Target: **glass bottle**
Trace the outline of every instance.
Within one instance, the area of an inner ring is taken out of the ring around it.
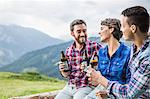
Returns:
[[[65,64],[65,68],[64,72],[68,72],[69,70],[68,65],[68,61],[66,55],[65,57],[64,51],[61,51],[61,62],[64,62]]]

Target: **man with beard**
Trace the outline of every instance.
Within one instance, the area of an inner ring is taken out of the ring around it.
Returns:
[[[83,56],[86,52],[88,58],[90,58],[93,54],[94,53],[98,51],[101,46],[95,42],[89,41],[87,38],[87,27],[85,21],[79,19],[76,19],[70,24],[70,28],[71,34],[74,38],[74,42],[71,46],[66,49],[66,56],[68,61],[68,65],[69,71],[65,72],[65,64],[63,62],[59,64],[59,68],[61,73],[64,77],[68,79],[68,81],[66,85],[62,91],[54,98],[56,99],[82,99],[92,91],[92,89],[88,81],[88,79],[86,75],[86,73],[81,71],[80,66],[83,60]]]

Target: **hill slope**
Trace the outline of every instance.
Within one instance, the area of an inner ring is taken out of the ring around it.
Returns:
[[[0,66],[8,64],[12,62],[22,55],[26,53],[27,52],[38,49],[43,48],[48,46],[57,44],[62,42],[62,40],[56,39],[49,36],[39,31],[32,28],[27,28],[15,25],[0,25]]]
[[[31,70],[33,69],[40,72],[40,73],[45,74],[49,76],[54,77],[61,78],[61,76],[59,72],[58,67],[56,63],[59,61],[60,55],[60,51],[62,50],[66,51],[64,50],[73,42],[71,41],[64,43],[48,47],[38,50],[33,51],[23,55],[22,57],[11,64],[8,65],[1,68],[0,67],[0,71],[4,71],[17,72],[21,72],[27,70]],[[94,41],[96,40],[100,40],[97,38],[89,38]]]
[[[26,79],[23,78],[28,78],[24,75],[20,74],[5,72],[0,72],[0,99],[7,99],[18,96],[22,96],[36,94],[38,93],[49,92],[62,89],[65,85],[65,81],[60,80],[53,78],[51,78],[44,76],[45,80],[38,80],[38,79],[33,81]],[[34,78],[36,76],[34,75],[30,75],[30,78]],[[16,78],[16,77],[20,76],[24,79],[20,79]]]

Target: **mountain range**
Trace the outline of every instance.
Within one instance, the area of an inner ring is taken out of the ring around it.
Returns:
[[[51,77],[62,78],[59,72],[57,63],[58,63],[59,60],[60,62],[60,54],[61,50],[65,51],[65,49],[69,46],[70,46],[73,41],[68,41],[70,42],[67,42],[51,46],[37,50],[29,52],[20,57],[20,58],[12,63],[7,65],[0,68],[0,71],[18,72],[21,72],[31,70],[35,70],[43,74],[47,75]],[[95,41],[97,40],[98,43],[99,39],[98,37],[93,37],[91,38],[90,39],[90,40]]]
[[[70,46],[73,41],[64,42],[60,40],[52,38],[48,36],[41,32],[31,28],[27,28],[13,25],[10,26],[6,26],[0,25],[0,63],[3,63],[1,67],[0,66],[0,71],[18,72],[16,73],[18,73],[26,71],[38,71],[39,73],[47,75],[51,77],[54,77],[62,79],[58,69],[58,64],[57,64],[60,60],[60,53],[63,49],[64,52],[65,50],[68,46]],[[99,42],[101,38],[97,37],[91,37],[90,40]],[[4,65],[4,63],[5,62],[8,64]]]
[[[11,63],[15,60],[17,59],[24,54],[33,50],[41,49],[42,48],[53,45],[58,44],[64,42],[64,41],[54,38],[53,38],[42,32],[34,29],[32,28],[24,27],[16,25],[0,25],[0,67],[4,65],[10,64]]]

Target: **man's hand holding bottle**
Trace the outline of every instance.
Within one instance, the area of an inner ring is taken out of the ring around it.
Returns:
[[[59,69],[62,73],[63,72],[66,70],[65,66],[66,68],[65,63],[66,62],[61,62],[60,60],[59,65]]]
[[[70,72],[69,68],[68,67],[68,61],[63,51],[61,51],[61,60],[58,65],[59,65],[59,69],[62,75],[62,76],[67,77],[69,76]]]
[[[69,76],[70,72],[68,69],[67,67],[66,69],[66,65],[65,62],[59,62],[59,69],[63,77],[67,78]]]

